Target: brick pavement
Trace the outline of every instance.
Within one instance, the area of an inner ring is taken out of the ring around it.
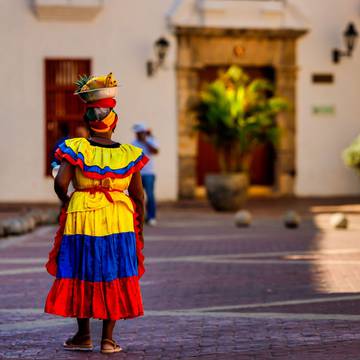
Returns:
[[[245,229],[234,228],[232,215],[214,213],[206,207],[163,208],[160,214],[160,225],[156,228],[146,228],[146,243],[147,271],[142,281],[142,286],[146,315],[140,319],[118,322],[115,336],[124,349],[123,353],[110,356],[117,359],[314,359],[360,359],[360,217],[352,207],[350,229],[346,231],[331,230],[327,225],[329,218],[324,207],[316,218],[310,216],[309,207],[302,207],[304,222],[299,230],[283,229],[279,216],[284,209],[280,205],[267,212],[257,205],[253,208],[256,218],[252,227]],[[73,320],[54,317],[42,312],[43,302],[52,281],[43,268],[55,227],[42,227],[32,234],[0,241],[0,359],[103,359],[97,348],[91,353],[70,353],[62,350],[61,343],[75,328]],[[92,330],[95,343],[99,342],[101,322],[94,320]]]

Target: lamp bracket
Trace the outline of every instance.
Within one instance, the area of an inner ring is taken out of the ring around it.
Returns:
[[[332,54],[333,62],[336,64],[340,63],[342,57],[349,57],[351,56],[351,52],[347,51],[340,51],[342,50],[335,48],[337,49],[334,49]]]
[[[150,77],[154,76],[156,72],[157,72],[161,65],[161,64],[162,63],[151,60],[148,60],[146,65],[147,71],[147,75]]]
[[[335,64],[341,63],[340,62],[342,57],[351,57],[353,52],[358,34],[357,30],[354,24],[350,22],[347,28],[344,33],[344,36],[347,50],[343,51],[337,48],[333,49],[332,54],[332,59]]]

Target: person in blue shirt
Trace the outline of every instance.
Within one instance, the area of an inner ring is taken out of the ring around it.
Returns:
[[[59,126],[59,129],[60,137],[56,142],[52,150],[52,154],[51,169],[53,169],[60,166],[60,162],[59,160],[55,158],[55,153],[59,146],[66,140],[70,138],[69,132],[70,133],[69,125],[65,122],[61,122],[58,126]]]
[[[156,219],[156,203],[154,191],[156,177],[155,173],[153,156],[159,153],[159,148],[158,144],[155,139],[152,135],[150,130],[143,124],[135,124],[133,128],[136,138],[131,144],[135,146],[141,148],[146,156],[151,160],[145,165],[141,171],[141,175],[143,186],[145,190],[146,196],[146,220],[147,224],[151,226],[155,226],[157,222]]]

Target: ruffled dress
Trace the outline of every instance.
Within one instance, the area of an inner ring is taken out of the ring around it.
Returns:
[[[140,170],[148,160],[141,150],[135,146],[115,144],[110,146],[97,145],[84,138],[77,138],[64,141],[57,150],[56,157],[60,160],[65,159],[76,167],[73,182],[76,191],[72,194],[69,204],[60,217],[60,227],[55,238],[54,246],[49,255],[49,260],[46,266],[49,273],[57,277],[46,299],[45,312],[68,317],[107,319],[116,320],[136,317],[143,315],[143,308],[139,280],[144,271],[142,250],[143,246],[135,205],[127,193],[132,174]]]

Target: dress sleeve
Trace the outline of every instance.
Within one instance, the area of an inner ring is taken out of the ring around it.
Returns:
[[[136,172],[141,170],[150,159],[144,154],[142,149],[129,144],[122,145],[118,148],[101,148],[91,146],[87,140],[83,138],[75,138],[67,140],[61,144],[56,151],[55,155],[58,160],[66,159],[71,164],[80,168],[86,177],[97,179],[103,179],[107,177],[114,178],[122,178],[127,177]]]
[[[133,173],[139,171],[146,165],[149,160],[149,159],[144,153],[142,149],[133,145],[127,144],[126,145],[122,145],[127,147],[129,154],[130,160],[129,164],[131,164],[131,173]]]
[[[83,139],[81,138],[73,138],[75,139],[70,139],[66,140],[59,145],[55,153],[55,157],[60,161],[64,159],[65,159],[73,165],[77,165],[79,163],[78,150],[81,143]]]

